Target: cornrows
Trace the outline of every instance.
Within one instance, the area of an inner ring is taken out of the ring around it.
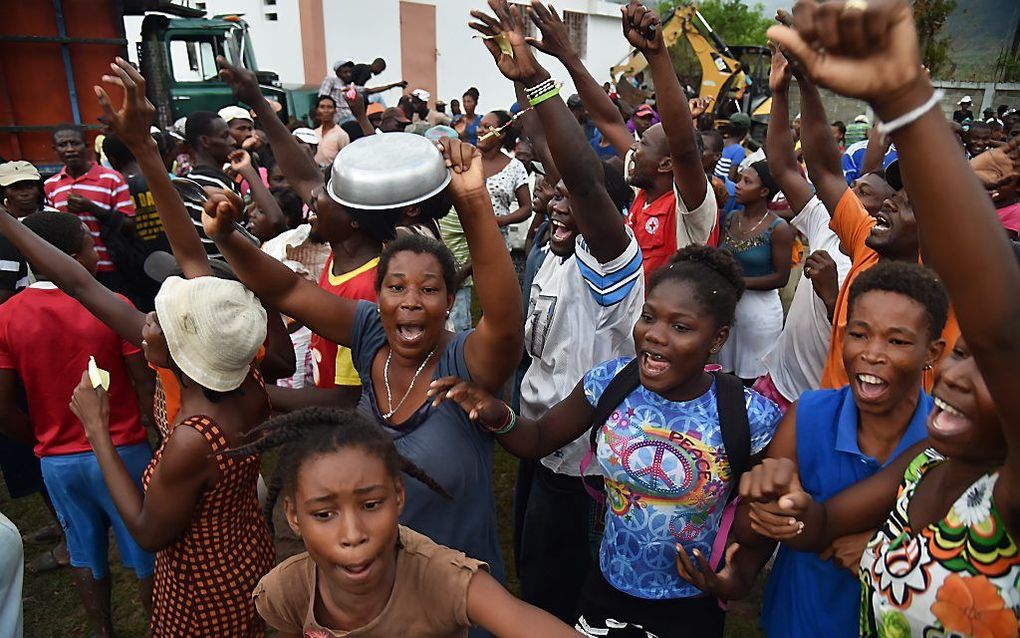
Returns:
[[[281,492],[290,495],[294,493],[296,477],[301,466],[307,459],[355,446],[382,459],[388,471],[394,479],[402,472],[424,484],[435,492],[448,499],[453,499],[444,488],[415,464],[398,453],[391,437],[378,425],[356,411],[331,408],[309,407],[268,420],[250,433],[251,442],[224,452],[224,456],[237,457],[263,453],[282,446],[280,457],[267,485],[267,498],[264,511],[269,529],[273,530],[273,510]]]

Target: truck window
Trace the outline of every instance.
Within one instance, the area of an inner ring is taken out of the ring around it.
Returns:
[[[218,79],[218,71],[215,61],[217,50],[215,39],[170,39],[170,56],[173,79],[178,82],[197,82],[214,81]]]

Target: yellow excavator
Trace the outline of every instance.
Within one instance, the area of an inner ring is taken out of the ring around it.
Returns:
[[[726,119],[736,111],[747,113],[755,121],[765,123],[772,107],[768,82],[772,51],[763,46],[726,46],[694,5],[678,6],[663,18],[661,25],[664,42],[671,52],[684,40],[689,44],[700,67],[701,77],[699,96],[714,98],[708,113],[719,119]],[[618,89],[622,88],[621,97],[632,89],[638,92],[643,90],[642,79],[648,63],[643,54],[635,50],[626,60],[611,69],[611,75],[616,81]]]

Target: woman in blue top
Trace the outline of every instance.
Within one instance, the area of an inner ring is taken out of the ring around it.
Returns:
[[[783,328],[783,311],[778,291],[788,282],[792,258],[793,232],[790,226],[767,208],[779,189],[769,170],[767,161],[763,160],[753,164],[742,172],[736,186],[736,201],[743,209],[730,214],[723,227],[722,247],[730,250],[742,267],[746,290],[737,306],[732,333],[719,354],[719,361],[725,371],[730,372],[750,383],[767,372],[763,359],[773,348]]]
[[[649,280],[647,299],[633,332],[635,349],[640,359],[640,384],[600,428],[597,439],[597,459],[604,477],[608,509],[600,551],[600,568],[583,591],[577,628],[588,635],[628,636],[638,627],[653,636],[721,636],[724,618],[716,600],[679,576],[676,566],[678,554],[710,554],[728,496],[735,484],[723,442],[716,401],[716,380],[703,367],[726,340],[743,284],[738,265],[726,250],[693,245],[678,252],[671,264],[656,271]],[[451,377],[434,383],[430,391],[438,404],[444,398],[456,403],[485,429],[496,432],[502,446],[521,458],[541,458],[582,435],[591,427],[598,398],[629,358],[602,363],[588,372],[568,397],[535,422],[514,416],[508,407],[474,384]],[[753,456],[763,452],[781,416],[777,406],[748,388],[744,392]]]
[[[482,115],[476,114],[476,110],[479,97],[479,92],[477,88],[471,87],[462,95],[463,101],[464,113],[456,118],[453,125],[461,139],[473,146],[477,146],[478,142],[478,129],[481,123]]]
[[[879,472],[897,458],[913,458],[923,447],[926,436],[926,420],[934,402],[922,386],[922,372],[938,361],[945,345],[940,338],[948,313],[948,298],[933,272],[919,265],[885,260],[858,276],[850,289],[847,330],[842,357],[851,383],[843,388],[806,392],[786,413],[767,452],[768,459],[788,459],[795,463],[801,486],[819,503]],[[763,600],[762,627],[769,636],[857,638],[860,586],[856,573],[862,551],[874,532],[870,531],[837,539],[822,553],[798,551],[782,544]],[[757,553],[760,567],[772,554],[772,545],[739,538],[747,546],[738,562],[749,569],[740,573],[730,569],[710,578],[704,586],[722,597],[737,598],[748,593],[756,572],[749,554]],[[757,524],[757,513],[741,506],[737,519],[747,514]]]

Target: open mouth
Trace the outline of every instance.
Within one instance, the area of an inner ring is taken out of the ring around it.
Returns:
[[[869,374],[863,373],[856,375],[855,379],[857,384],[859,398],[863,401],[872,402],[880,400],[888,390],[888,383],[879,377]]]
[[[890,219],[882,213],[880,212],[875,215],[875,223],[872,230],[880,232],[890,230],[892,226]]]
[[[348,565],[342,565],[338,566],[348,579],[353,580],[362,580],[367,578],[375,562],[375,559],[371,559],[360,563]]]
[[[647,377],[657,377],[666,373],[670,369],[670,364],[668,360],[660,354],[646,351],[640,354],[641,360],[641,372]]]
[[[424,327],[419,324],[398,324],[396,328],[396,332],[399,339],[407,344],[412,345],[419,343],[424,338],[425,332]]]
[[[931,428],[940,434],[945,435],[953,435],[967,430],[970,425],[970,421],[959,409],[938,396],[933,397],[935,406],[929,418],[929,424]]]
[[[551,231],[551,239],[559,243],[569,240],[573,234],[573,231],[568,228],[565,224],[556,220],[552,220],[550,223]]]

